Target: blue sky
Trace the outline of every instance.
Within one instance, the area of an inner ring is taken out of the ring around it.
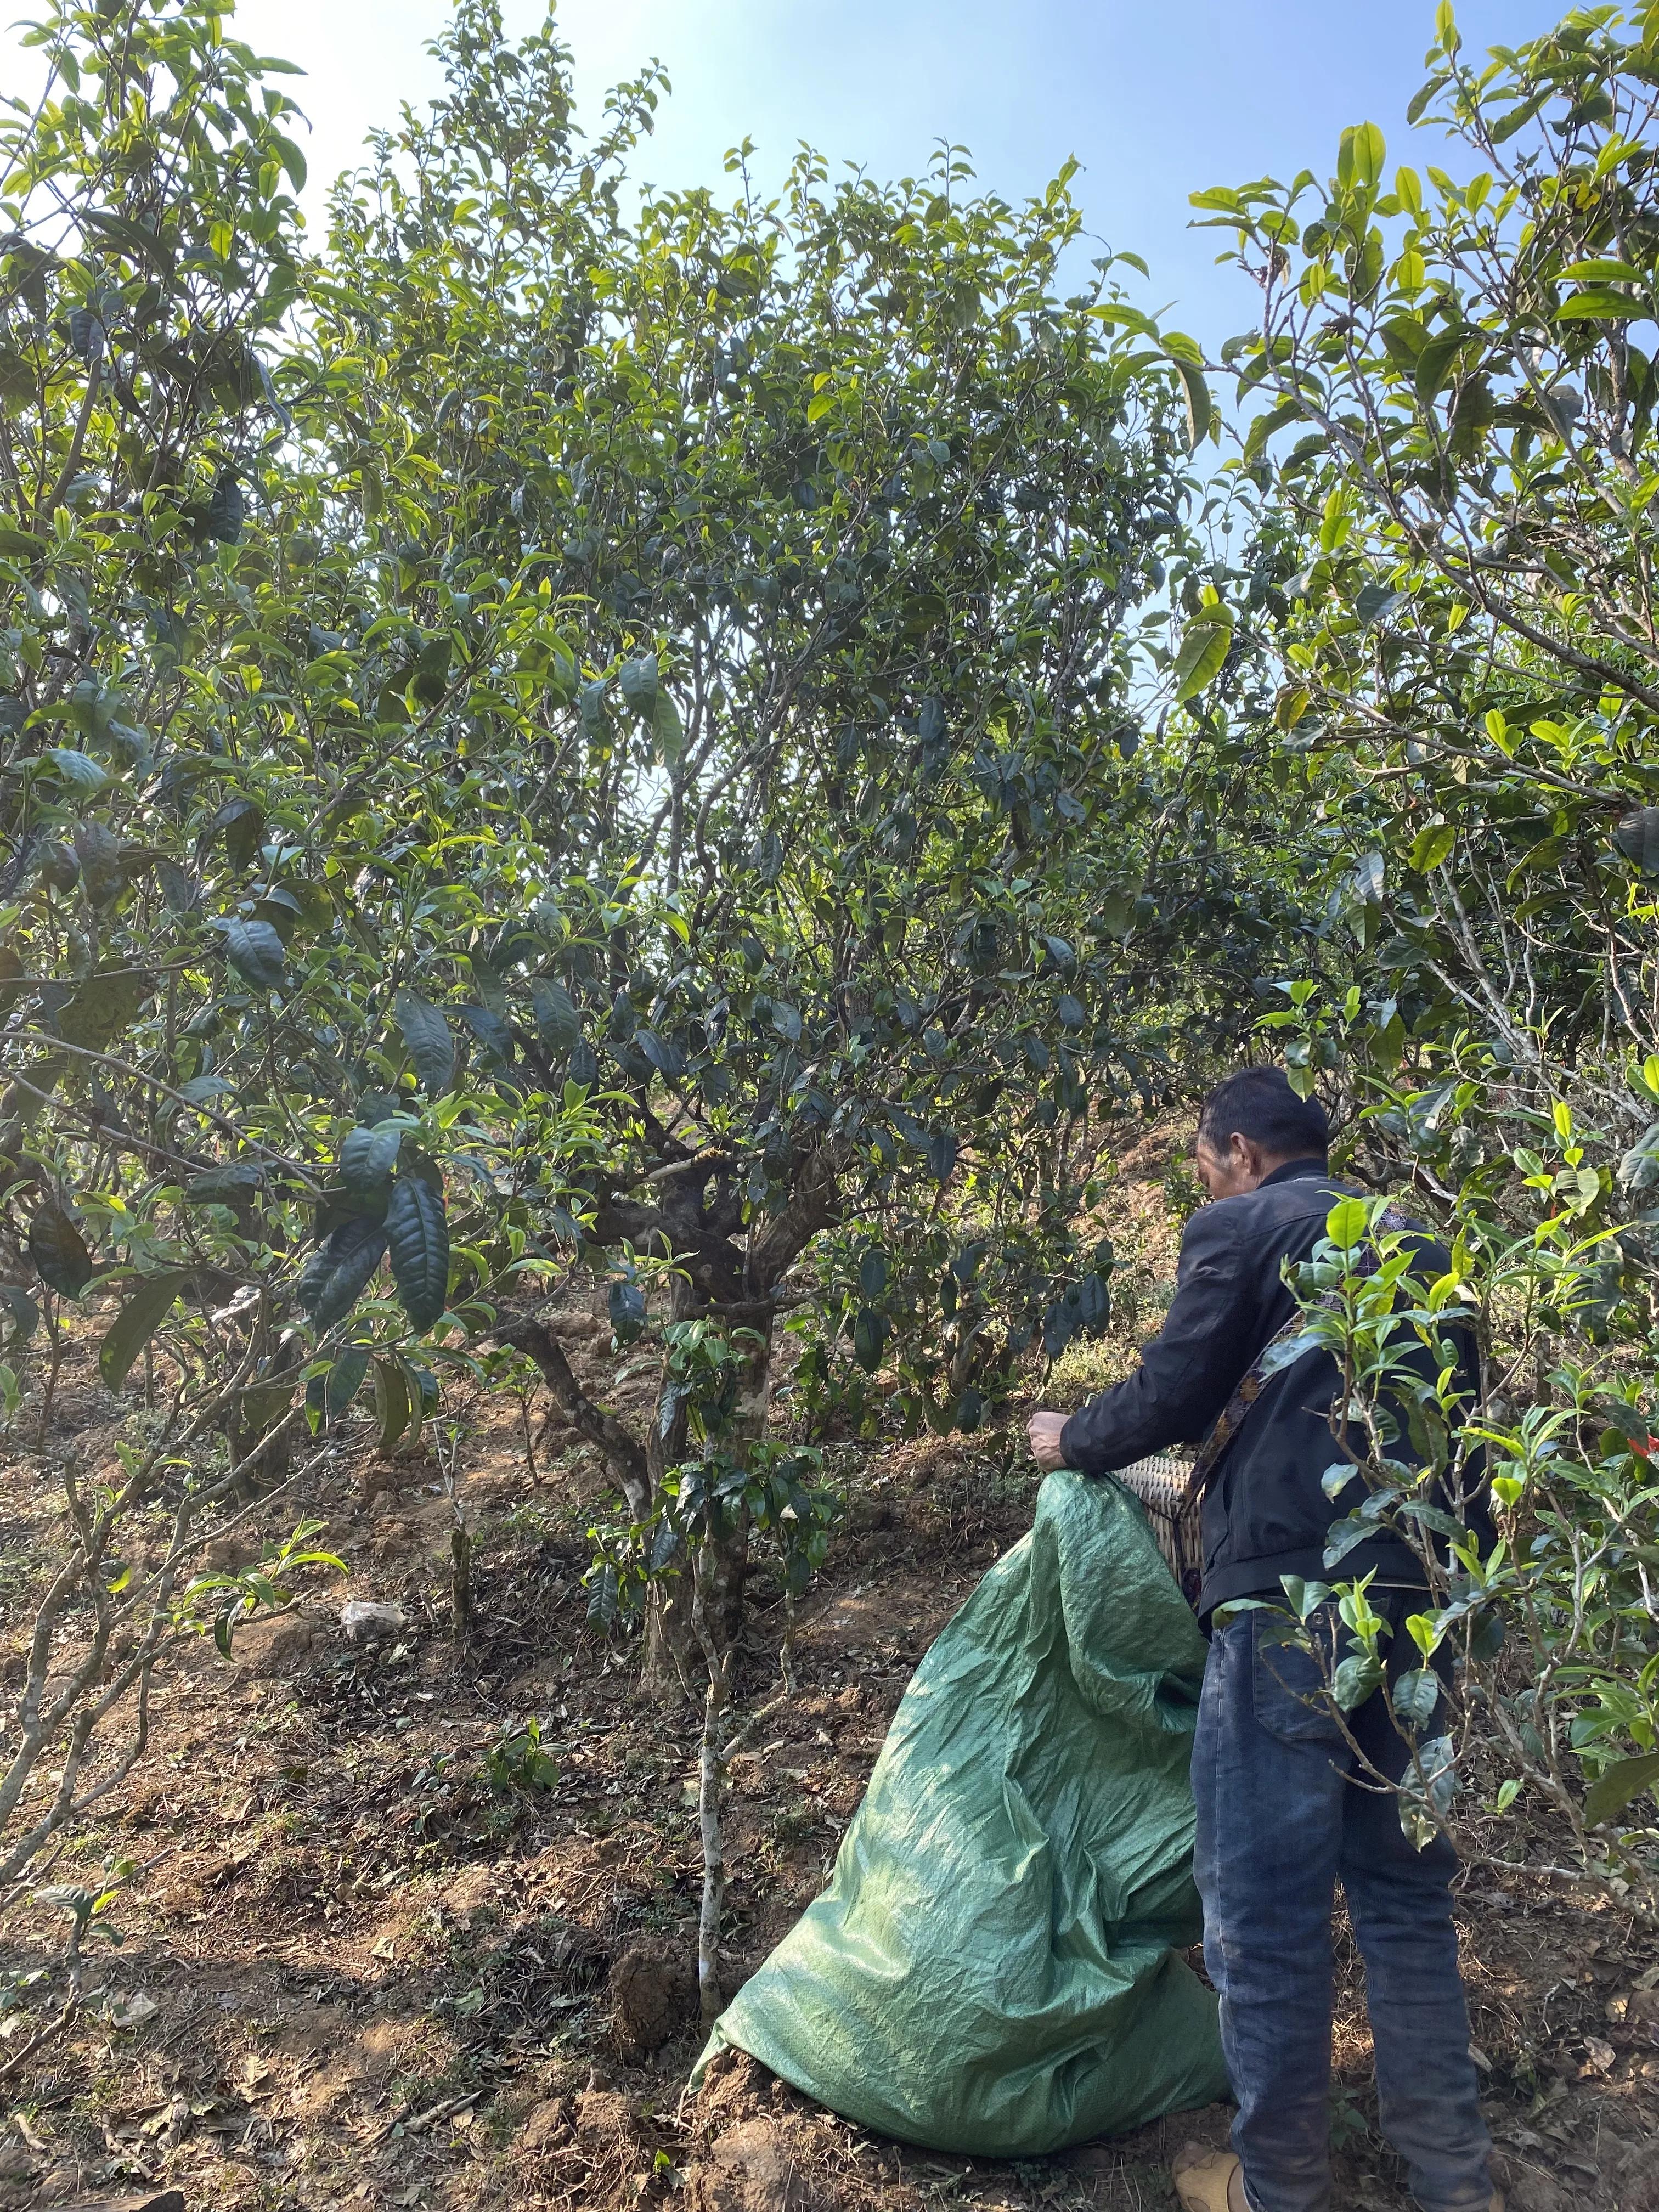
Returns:
[[[781,169],[799,139],[884,175],[915,173],[940,137],[968,144],[981,182],[1010,197],[1039,189],[1069,153],[1084,164],[1075,187],[1094,232],[1146,258],[1153,273],[1145,304],[1178,303],[1178,320],[1211,347],[1249,320],[1251,301],[1237,272],[1214,267],[1218,234],[1188,230],[1188,192],[1207,185],[1331,167],[1342,126],[1375,119],[1402,158],[1405,112],[1433,32],[1431,0],[564,0],[558,20],[574,55],[580,100],[596,114],[605,88],[653,54],[665,64],[675,88],[641,166],[654,182],[720,182],[723,151],[747,134],[758,143],[763,174]],[[311,78],[295,90],[313,117],[317,166],[332,172],[400,99],[429,98],[434,78],[422,48],[444,17],[441,0],[240,0],[239,35],[306,65]],[[1547,28],[1566,8],[1563,0],[1469,0],[1458,15],[1468,46],[1518,42]],[[504,0],[509,27],[528,28],[541,17],[540,0]]]
[[[778,173],[799,139],[884,176],[916,173],[940,137],[969,145],[981,183],[1011,197],[1039,189],[1069,153],[1084,165],[1074,188],[1095,233],[1146,258],[1153,274],[1142,304],[1163,307],[1210,348],[1249,320],[1251,300],[1237,272],[1213,266],[1219,235],[1188,228],[1188,192],[1206,185],[1331,167],[1342,126],[1370,118],[1384,128],[1393,160],[1405,157],[1404,113],[1433,31],[1434,0],[563,0],[558,21],[574,57],[580,101],[597,115],[605,88],[653,54],[665,64],[676,88],[641,165],[653,182],[720,182],[723,151],[746,134],[758,142],[762,175]],[[313,120],[312,165],[327,175],[352,161],[368,128],[395,118],[399,100],[425,101],[437,81],[423,46],[445,18],[443,0],[240,0],[234,33],[307,70],[292,88]],[[1521,42],[1565,14],[1568,0],[1466,0],[1458,15],[1468,46]],[[541,20],[541,0],[502,0],[509,28],[525,30]],[[1418,165],[1437,150],[1419,133]]]

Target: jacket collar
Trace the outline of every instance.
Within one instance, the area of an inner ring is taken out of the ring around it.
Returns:
[[[1309,1157],[1285,1162],[1263,1178],[1256,1188],[1263,1189],[1295,1179],[1328,1179],[1330,1172],[1327,1158],[1316,1157]]]

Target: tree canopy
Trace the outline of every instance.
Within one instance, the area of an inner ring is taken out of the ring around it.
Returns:
[[[527,1357],[607,1462],[621,1499],[595,1562],[596,1607],[689,1588],[713,1686],[756,1534],[799,1580],[825,1533],[809,1449],[835,1430],[977,1428],[1110,1308],[1112,1257],[1089,1222],[1107,1127],[1196,1095],[1231,1058],[1270,1050],[1338,1109],[1348,1158],[1379,1189],[1405,1184],[1454,1241],[1453,1296],[1476,1309],[1500,1376],[1489,1404],[1422,1412],[1447,1439],[1475,1419],[1517,1484],[1498,1553],[1461,1558],[1431,1629],[1486,1666],[1499,1618],[1525,1620],[1557,1702],[1498,1735],[1618,1881],[1640,1850],[1593,1838],[1582,1785],[1655,1751],[1647,1461],[1659,1073],[1654,1033],[1659,650],[1650,595],[1659,18],[1597,9],[1475,68],[1445,7],[1414,122],[1449,131],[1484,167],[1397,168],[1373,123],[1343,133],[1333,175],[1201,191],[1261,311],[1214,365],[1129,301],[1123,258],[1087,261],[1070,168],[1019,205],[981,189],[958,151],[892,185],[802,155],[769,198],[737,149],[725,193],[639,187],[636,152],[666,87],[654,70],[617,89],[587,139],[554,23],[514,44],[492,0],[462,0],[441,44],[444,96],[376,138],[311,242],[295,201],[306,173],[281,76],[197,0],[54,5],[35,33],[51,82],[0,120],[0,780],[9,1401],[55,1386],[66,1328],[95,1327],[107,1389],[161,1368],[173,1400],[118,1492],[75,1504],[79,1547],[42,1650],[86,1595],[139,1681],[177,1623],[179,1578],[215,1517],[369,1390],[388,1445]],[[584,1395],[540,1305],[579,1269],[605,1283],[616,1340],[650,1346],[657,1402],[638,1428]],[[226,1455],[185,1494],[167,1568],[112,1593],[102,1571],[124,1518],[161,1497],[183,1443],[221,1434]],[[780,1413],[775,1359],[782,1323],[805,1340]],[[1374,1513],[1405,1511],[1376,1432]],[[51,1735],[45,1725],[0,1793],[3,1821]]]

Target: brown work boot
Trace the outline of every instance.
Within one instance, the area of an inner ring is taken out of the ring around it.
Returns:
[[[1214,2151],[1195,2143],[1188,2143],[1176,2156],[1171,2166],[1171,2177],[1182,2212],[1250,2212],[1243,2188],[1241,2161],[1232,2151]]]
[[[1171,2166],[1171,2176],[1182,2212],[1251,2212],[1243,2188],[1241,2160],[1232,2151],[1217,2151],[1190,2142],[1177,2154]],[[1494,2186],[1487,2212],[1507,2212],[1504,2191]]]

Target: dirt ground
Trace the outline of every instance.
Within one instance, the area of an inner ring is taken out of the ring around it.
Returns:
[[[486,1400],[461,1461],[460,1496],[477,1542],[474,1632],[458,1648],[447,1616],[448,1505],[431,1455],[381,1462],[366,1421],[349,1425],[307,1499],[349,1577],[313,1577],[294,1609],[239,1632],[228,1662],[204,1638],[161,1686],[152,1752],[104,1818],[72,1838],[49,1879],[90,1881],[110,1859],[135,1866],[109,1917],[120,1942],[92,1954],[88,2012],[18,2070],[0,2039],[0,2212],[91,2197],[209,2208],[624,2208],[683,2202],[695,2212],[909,2212],[945,2204],[1133,2211],[1171,2203],[1166,2160],[1184,2140],[1223,2141],[1229,2115],[1218,2107],[1055,2159],[1007,2166],[925,2154],[866,2136],[742,2061],[726,2064],[696,2101],[681,2094],[700,2042],[691,1972],[700,1867],[690,1808],[697,1713],[641,1700],[635,1645],[590,1626],[583,1581],[599,1480],[582,1447],[555,1432],[528,1469],[517,1407]],[[988,1566],[1028,1526],[1036,1478],[1006,1435],[836,1448],[851,1510],[801,1613],[798,1690],[733,1765],[724,1982],[735,1990],[821,1886],[915,1663]],[[1659,2212],[1659,1945],[1612,1909],[1586,1910],[1532,1882],[1468,1873],[1458,1901],[1478,2057],[1516,2212]],[[1341,1941],[1334,2105],[1340,2208],[1403,2206],[1403,2181],[1377,2136],[1360,1972]],[[58,1506],[39,1455],[17,1449],[0,1475],[0,1687],[11,1691]],[[1168,1142],[1126,1160],[1115,1218],[1146,1328],[1172,1267]],[[49,1443],[97,1465],[131,1414],[72,1361]],[[762,1579],[737,1688],[748,1705],[774,1693],[781,1609]],[[505,1781],[489,1754],[534,1715],[556,1773],[539,1789]],[[24,1966],[57,1945],[53,1903],[21,1901],[9,1916],[0,1965]],[[576,1304],[566,1338],[592,1389],[614,1381],[605,1332]],[[339,1620],[346,1599],[396,1605],[403,1624],[369,1644],[348,1641]],[[249,1555],[296,1518],[292,1497],[273,1502],[233,1540]]]

